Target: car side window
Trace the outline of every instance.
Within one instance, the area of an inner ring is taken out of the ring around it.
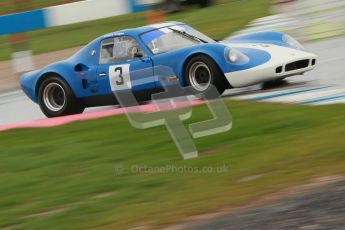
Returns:
[[[104,39],[101,44],[100,59],[100,64],[105,64],[117,62],[125,62],[137,59],[146,55],[140,46],[136,41],[136,40],[131,37],[127,36],[121,36],[119,37]]]

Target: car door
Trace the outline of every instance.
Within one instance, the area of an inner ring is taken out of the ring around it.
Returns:
[[[151,58],[146,53],[134,38],[130,36],[123,35],[121,36],[117,36],[110,38],[106,38],[101,41],[99,64],[97,74],[98,81],[104,94],[110,94],[117,90],[131,89],[132,91],[149,90],[155,89],[156,86],[153,71],[153,66]]]

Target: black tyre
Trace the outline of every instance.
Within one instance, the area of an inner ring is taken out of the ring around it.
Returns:
[[[199,55],[192,58],[189,61],[185,69],[185,73],[184,73],[186,84],[187,86],[191,86],[195,94],[196,93],[206,93],[210,87],[210,85],[214,85],[218,91],[220,95],[229,87],[229,83],[226,82],[224,75],[219,69],[213,60],[206,56],[202,55]]]
[[[44,114],[48,117],[56,117],[81,113],[85,110],[85,106],[78,100],[76,98],[72,90],[68,84],[62,79],[56,76],[50,76],[42,82],[39,88],[38,97],[38,102],[41,109]]]

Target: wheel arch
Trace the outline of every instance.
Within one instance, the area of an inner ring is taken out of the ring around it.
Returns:
[[[70,86],[70,85],[66,79],[60,74],[56,72],[52,71],[44,73],[38,78],[35,88],[35,94],[37,98],[38,96],[39,90],[43,82],[50,77],[55,77],[59,78],[64,81]]]
[[[74,92],[66,78],[65,78],[60,74],[56,72],[46,72],[40,76],[36,84],[36,91],[38,99],[38,104],[39,104],[42,111],[47,117],[57,117],[62,116],[82,113],[86,107],[81,100],[77,99]],[[39,96],[42,85],[47,80],[51,78],[55,80],[50,82],[59,82],[58,84],[63,88],[67,87],[69,89],[64,89],[65,93],[64,92],[64,97],[65,101],[61,108],[59,108],[56,111],[52,109],[43,101],[43,97]]]
[[[197,56],[205,56],[214,62],[218,69],[222,74],[223,80],[229,84],[228,86],[231,87],[230,83],[227,81],[225,76],[224,72],[220,66],[219,62],[211,55],[207,53],[203,52],[195,52],[187,57],[184,61],[182,67],[181,74],[182,78],[182,82],[180,82],[184,85],[182,86],[186,86],[186,77],[188,76],[185,76],[186,69],[188,64],[191,59]]]

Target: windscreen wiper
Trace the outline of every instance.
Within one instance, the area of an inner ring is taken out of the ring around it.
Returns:
[[[199,38],[196,36],[189,34],[184,31],[179,30],[171,28],[167,28],[182,35],[188,38],[204,43],[208,43],[208,42],[204,40]]]

